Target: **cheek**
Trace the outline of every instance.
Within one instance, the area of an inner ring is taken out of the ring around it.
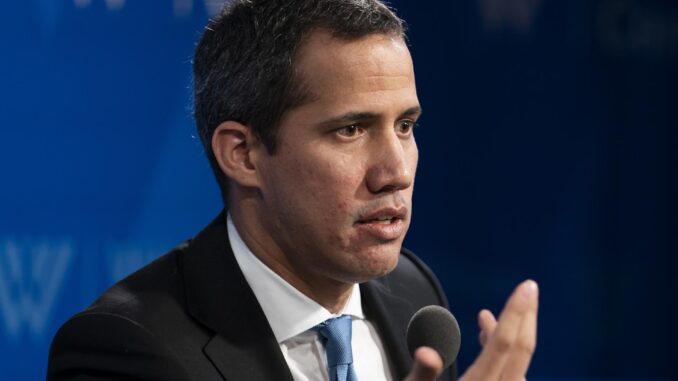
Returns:
[[[348,213],[353,213],[356,206],[356,195],[363,180],[361,173],[361,166],[353,160],[344,156],[336,155],[322,155],[316,156],[313,165],[309,166],[306,179],[309,185],[309,189],[310,197],[315,198],[318,203],[318,207],[323,210],[329,215],[345,215]]]
[[[272,172],[275,178],[268,187],[284,199],[278,200],[287,208],[297,208],[299,213],[303,211],[307,218],[324,225],[333,224],[351,219],[356,207],[356,195],[363,180],[361,173],[362,165],[348,155],[339,154],[330,150],[324,150],[312,151],[305,154],[286,155],[286,159]],[[282,188],[275,184],[285,184]]]

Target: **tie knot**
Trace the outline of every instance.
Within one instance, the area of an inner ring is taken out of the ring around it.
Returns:
[[[353,364],[351,347],[352,327],[352,318],[346,314],[338,317],[329,319],[319,324],[316,328],[326,349],[328,364],[329,367],[334,367],[338,365],[342,365]]]

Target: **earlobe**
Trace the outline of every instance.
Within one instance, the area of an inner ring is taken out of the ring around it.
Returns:
[[[215,130],[212,136],[212,149],[219,166],[225,175],[239,185],[249,187],[255,187],[259,186],[256,172],[256,168],[253,162],[252,157],[257,146],[257,142],[249,127],[234,121],[224,121]]]

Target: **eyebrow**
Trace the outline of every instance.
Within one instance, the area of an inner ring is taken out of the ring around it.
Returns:
[[[358,122],[365,121],[374,120],[379,118],[381,114],[372,112],[349,112],[344,114],[334,117],[319,123],[319,125],[324,126],[343,124],[351,122]],[[422,112],[422,108],[419,106],[414,106],[407,109],[400,114],[398,118],[419,116]]]

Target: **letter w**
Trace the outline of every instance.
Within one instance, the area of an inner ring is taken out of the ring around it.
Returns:
[[[43,333],[72,257],[72,247],[67,243],[33,242],[29,240],[19,243],[15,241],[7,240],[0,247],[0,305],[9,337],[18,338],[24,324],[28,325],[32,334],[39,338]]]

